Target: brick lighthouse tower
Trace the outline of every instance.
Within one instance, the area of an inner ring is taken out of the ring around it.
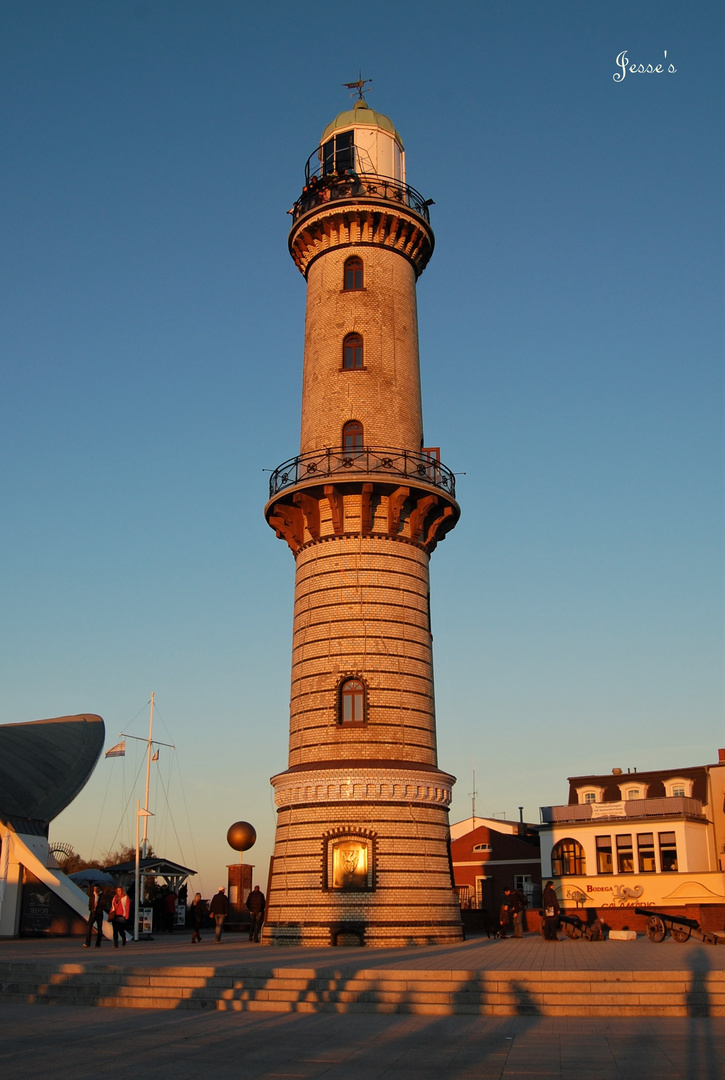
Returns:
[[[266,519],[294,553],[296,569],[288,770],[272,778],[278,821],[264,941],[275,944],[392,946],[452,942],[461,939],[461,921],[448,852],[448,810],[454,778],[437,768],[428,564],[431,552],[459,518],[453,475],[440,461],[438,449],[425,446],[422,421],[415,286],[433,251],[428,202],[406,183],[404,145],[389,118],[370,109],[361,93],[352,110],[341,113],[323,132],[321,143],[308,160],[303,191],[293,208],[289,250],[307,285],[300,453],[272,473]]]

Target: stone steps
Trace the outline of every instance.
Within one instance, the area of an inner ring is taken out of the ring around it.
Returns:
[[[725,1015],[725,972],[577,971],[494,971],[350,970],[347,974],[327,969],[216,967],[120,967],[98,965],[7,962],[0,964],[0,1002],[65,1004],[164,1009],[212,1009],[234,1011],[407,1013],[444,1015],[649,1016]]]

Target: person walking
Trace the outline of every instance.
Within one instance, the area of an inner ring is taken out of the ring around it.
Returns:
[[[114,948],[118,948],[118,940],[120,935],[122,947],[126,945],[126,927],[130,914],[131,907],[129,898],[126,894],[121,886],[117,886],[114,897],[113,897],[109,916],[113,929],[113,942]]]
[[[499,916],[499,935],[501,939],[505,939],[510,928],[512,912],[511,901],[511,892],[510,888],[505,888],[504,893],[503,901],[500,907]]]
[[[228,900],[225,894],[225,887],[220,887],[217,893],[212,899],[210,905],[210,910],[215,922],[215,943],[221,943],[222,927],[228,911]]]
[[[526,897],[522,890],[516,888],[511,895],[511,906],[513,917],[513,936],[517,938],[523,938],[524,934],[523,930],[524,916],[524,912],[528,902]]]
[[[544,889],[542,900],[544,915],[544,936],[547,941],[558,941],[557,929],[558,931],[559,913],[560,909],[559,902],[553,887],[553,881],[548,880]]]
[[[191,940],[191,943],[200,942],[202,941],[200,930],[209,913],[206,903],[202,898],[200,893],[197,892],[190,907],[191,921],[194,928]]]
[[[103,900],[103,892],[100,886],[93,886],[89,891],[89,916],[85,943],[83,947],[90,947],[94,924],[97,928],[97,932],[95,945],[100,948],[103,935],[103,919],[104,915]]]
[[[246,905],[250,915],[249,941],[254,941],[258,943],[260,940],[260,933],[266,904],[265,897],[257,884],[246,899]]]

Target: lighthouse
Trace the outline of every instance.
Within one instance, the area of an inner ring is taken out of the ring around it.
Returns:
[[[454,777],[439,769],[437,759],[429,580],[429,557],[459,518],[454,476],[423,434],[415,285],[435,248],[427,201],[407,182],[403,141],[389,118],[369,107],[359,83],[360,99],[330,122],[306,165],[303,190],[293,207],[289,249],[307,288],[300,449],[272,473],[265,518],[295,556],[295,583],[288,768],[272,778],[278,818],[263,941],[274,944],[396,946],[453,942],[462,938],[460,910],[452,879],[448,816]]]

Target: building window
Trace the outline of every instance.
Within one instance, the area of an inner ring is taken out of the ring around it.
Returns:
[[[340,706],[339,713],[340,723],[344,724],[363,723],[365,719],[365,687],[360,679],[347,679],[340,686]]]
[[[634,873],[634,863],[632,841],[632,834],[621,834],[616,837],[617,857],[618,873]]]
[[[472,850],[475,852],[491,852],[492,848],[490,843],[482,843],[474,846]]]
[[[323,175],[329,175],[333,173],[342,174],[352,169],[354,164],[354,151],[353,130],[339,133],[325,143],[322,149],[322,167]]]
[[[363,427],[361,423],[357,421],[350,421],[344,425],[342,434],[343,452],[349,454],[361,453],[363,449]]]
[[[611,836],[596,836],[597,870],[597,874],[613,874],[612,849]]]
[[[627,793],[627,800],[640,799],[641,795],[640,789],[636,788],[630,788]]]
[[[654,842],[654,837],[653,833],[643,833],[637,835],[638,859],[640,873],[656,872]]]
[[[344,339],[343,348],[343,370],[359,370],[363,368],[363,340],[360,334],[348,334]]]
[[[363,263],[361,258],[355,256],[347,259],[344,265],[344,274],[343,291],[363,291]]]
[[[659,832],[660,861],[661,869],[663,872],[678,871],[676,841],[676,837],[674,832]]]
[[[667,797],[692,797],[693,781],[694,780],[682,777],[674,777],[665,781],[665,793]]]
[[[581,844],[573,839],[567,838],[559,841],[554,845],[551,856],[553,876],[558,877],[565,875],[586,875],[586,864],[584,852]]]

